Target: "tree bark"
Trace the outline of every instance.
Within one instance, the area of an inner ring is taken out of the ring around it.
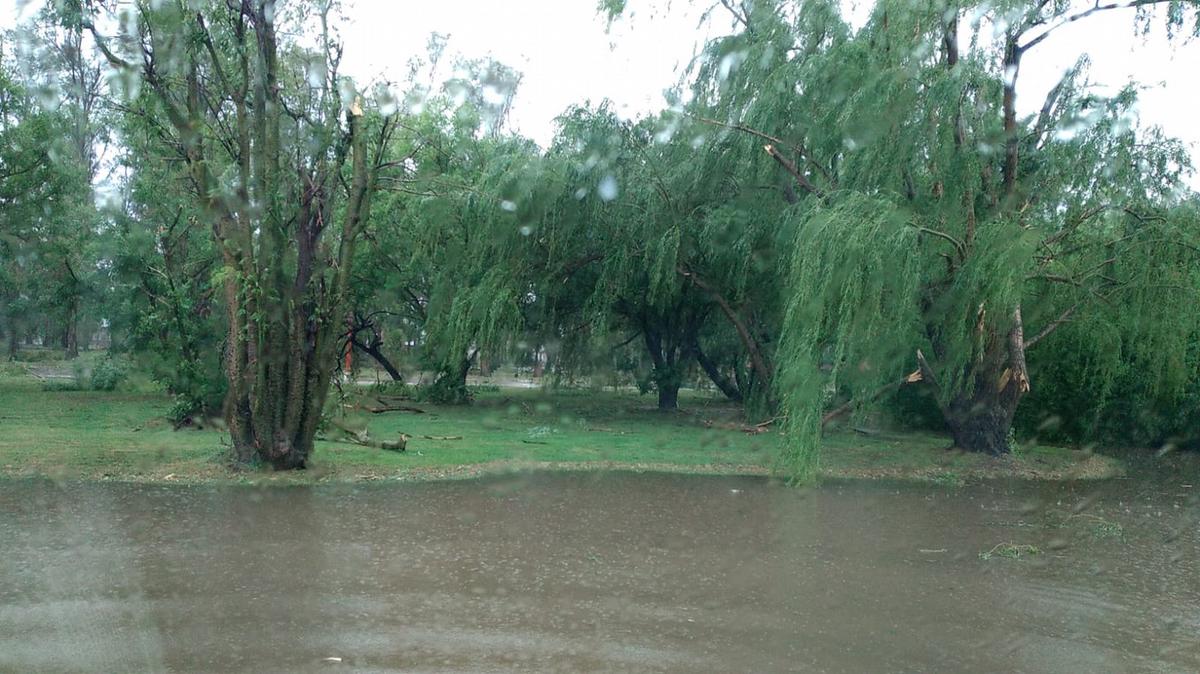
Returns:
[[[977,391],[957,398],[950,405],[946,421],[955,447],[968,451],[1000,456],[1010,452],[1009,437],[1013,419],[1020,396],[993,396]]]
[[[355,339],[354,346],[368,355],[387,372],[393,381],[404,382],[404,376],[386,356],[380,349],[368,344],[364,344]]]
[[[678,397],[680,386],[678,379],[666,381],[657,381],[656,386],[658,394],[658,409],[664,411],[674,411],[678,410]]]
[[[63,343],[65,358],[69,360],[77,358],[79,354],[78,333],[78,301],[74,296],[67,310],[67,314],[64,326]]]
[[[697,340],[693,345],[693,353],[701,367],[712,382],[729,400],[739,403],[743,402],[743,394],[736,384],[720,370],[716,363],[703,352]]]
[[[8,332],[7,349],[7,359],[11,361],[16,361],[19,353],[21,336],[16,320],[11,312],[6,316],[7,320],[6,328]]]
[[[642,324],[643,337],[653,365],[652,375],[658,395],[658,409],[663,410],[678,410],[678,392],[682,382],[678,352],[648,320],[643,319]]]
[[[1012,313],[1012,323],[1004,339],[992,338],[975,368],[973,385],[953,398],[943,411],[955,447],[968,451],[985,453],[997,456],[1010,453],[1009,437],[1016,408],[1030,387],[1025,361],[1023,328],[1020,307]],[[928,369],[922,358],[922,372],[927,373]]]

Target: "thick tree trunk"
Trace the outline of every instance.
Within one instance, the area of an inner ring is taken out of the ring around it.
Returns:
[[[680,386],[680,382],[676,379],[671,381],[657,383],[658,399],[658,409],[665,411],[673,411],[678,410],[678,397]]]
[[[445,372],[443,375],[447,386],[454,390],[464,392],[464,397],[467,390],[467,381],[469,373],[473,360],[473,353],[472,356],[462,360],[457,367]]]
[[[999,456],[1010,452],[1009,437],[1016,408],[1029,389],[1029,380],[1025,361],[1023,328],[1020,307],[1012,312],[1012,323],[1004,337],[993,336],[974,368],[974,382],[971,388],[956,395],[943,410],[946,423],[956,448]],[[936,380],[921,357],[922,372],[928,381],[936,386]]]
[[[658,394],[658,409],[663,410],[678,410],[678,392],[682,382],[681,361],[681,351],[674,347],[653,327],[647,322],[643,320],[643,337],[653,365],[652,377]]]
[[[477,352],[472,352],[467,357],[453,365],[443,366],[436,380],[429,386],[427,394],[429,399],[435,402],[445,404],[465,404],[470,402],[471,398],[467,383],[467,378]]]
[[[1010,452],[1009,436],[1020,395],[994,395],[978,392],[971,395],[963,395],[953,401],[947,410],[946,421],[955,447],[968,451],[984,453],[999,456]],[[995,382],[988,382],[990,386],[995,386]]]
[[[268,330],[261,326],[251,330],[245,323],[235,322],[231,328],[230,340],[238,352],[227,363],[230,382],[226,411],[237,460],[242,463],[263,463],[279,470],[305,469],[314,446],[315,434],[338,359],[329,344],[334,341],[328,327],[318,325],[313,307],[299,306],[289,319]]]

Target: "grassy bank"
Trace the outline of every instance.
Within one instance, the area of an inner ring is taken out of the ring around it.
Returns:
[[[0,377],[0,476],[198,482],[284,482],[449,479],[517,469],[642,470],[710,474],[770,475],[780,437],[776,431],[749,433],[734,407],[709,397],[684,396],[682,413],[663,413],[653,409],[652,397],[593,391],[566,391],[549,395],[537,390],[503,389],[480,393],[474,406],[449,407],[420,403],[405,403],[420,410],[373,413],[355,405],[339,423],[352,430],[367,429],[372,439],[389,440],[408,435],[407,452],[395,453],[334,439],[345,435],[335,429],[317,447],[310,470],[292,474],[233,471],[226,466],[227,439],[218,427],[174,430],[164,417],[170,400],[156,393],[51,390],[35,379],[11,375]],[[848,432],[829,437],[822,458],[822,474],[829,477],[918,479],[948,483],[991,477],[1065,478],[1110,476],[1119,469],[1116,461],[1060,448],[1031,447],[1003,459],[945,451],[946,439],[934,435]],[[367,407],[381,407],[378,399],[364,392],[352,401]]]

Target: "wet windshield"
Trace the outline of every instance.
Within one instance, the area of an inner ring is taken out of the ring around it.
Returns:
[[[424,6],[368,0],[22,0],[0,16],[0,671],[1146,671],[1200,671],[1200,206],[1193,66],[1200,61],[1197,2],[718,0],[449,1]]]

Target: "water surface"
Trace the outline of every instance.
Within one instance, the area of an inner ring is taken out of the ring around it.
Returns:
[[[0,671],[216,672],[563,671],[801,671],[1200,672],[1199,487],[1178,474],[1095,484],[988,483],[958,488],[857,482],[799,491],[756,479],[617,474],[540,474],[437,484],[273,488],[0,482]],[[1018,559],[979,556],[1001,543],[1037,546],[1043,553]]]

